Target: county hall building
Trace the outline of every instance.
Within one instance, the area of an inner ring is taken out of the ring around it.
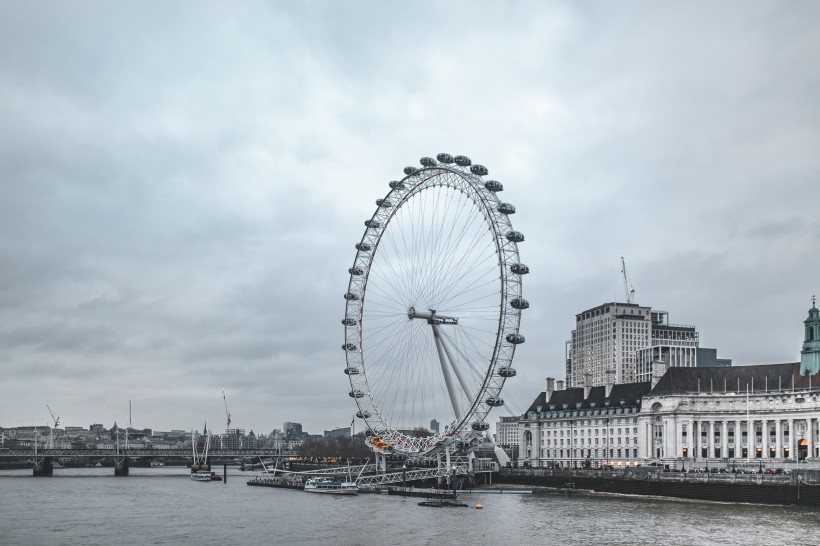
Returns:
[[[818,458],[820,434],[820,314],[813,297],[804,330],[804,340],[800,362],[779,364],[711,368],[695,367],[669,367],[662,361],[654,363],[650,381],[616,384],[614,370],[607,371],[604,385],[596,385],[589,370],[576,387],[564,388],[564,382],[548,378],[545,391],[539,394],[517,423],[518,461],[536,467],[576,467],[623,466],[658,462],[678,469],[712,465],[747,464],[776,467]],[[508,421],[504,423],[508,435],[512,424]]]

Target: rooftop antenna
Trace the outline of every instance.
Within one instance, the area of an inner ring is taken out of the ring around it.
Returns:
[[[626,270],[625,260],[623,256],[621,256],[621,272],[623,276],[625,294],[627,299],[626,303],[630,304],[633,303],[635,290],[629,281],[628,276]]]

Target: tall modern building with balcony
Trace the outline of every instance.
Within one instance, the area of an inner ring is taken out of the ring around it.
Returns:
[[[668,367],[696,367],[699,336],[694,326],[668,324],[668,313],[632,303],[610,302],[584,311],[576,315],[576,324],[566,348],[567,376],[567,387],[606,385],[608,371],[614,371],[616,383],[648,382],[652,376],[653,362],[664,361]],[[584,385],[585,375],[591,374],[592,384]]]
[[[694,326],[688,325],[676,325],[668,323],[668,313],[664,311],[652,311],[650,346],[636,351],[637,374],[636,378],[637,382],[647,382],[652,380],[654,364],[658,362],[664,362],[666,368],[675,367],[698,367],[699,343],[699,335]]]

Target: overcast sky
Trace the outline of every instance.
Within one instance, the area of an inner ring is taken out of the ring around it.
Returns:
[[[520,327],[527,340],[516,353],[517,376],[504,388],[509,407],[490,416],[525,410],[549,376],[564,378],[564,348],[579,310],[625,298],[619,260],[625,256],[638,303],[669,311],[672,323],[697,325],[702,344],[741,365],[798,361],[809,298],[820,289],[820,62],[820,2],[240,2],[7,2],[0,3],[0,426],[47,424],[47,401],[67,426],[125,423],[132,400],[134,427],[224,429],[223,387],[235,426],[265,433],[287,421],[302,422],[311,433],[349,424],[356,407],[347,394],[341,321],[350,267],[367,218],[404,167],[439,152],[468,155],[504,184],[504,199],[517,207],[513,226],[527,236],[519,251],[531,270],[523,294],[531,302]]]

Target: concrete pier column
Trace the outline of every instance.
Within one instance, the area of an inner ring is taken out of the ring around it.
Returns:
[[[115,476],[129,476],[129,459],[126,457],[121,460],[115,460]]]
[[[40,477],[47,477],[53,475],[53,462],[52,457],[48,456],[42,458],[39,462],[35,461],[33,464],[33,476]]]

